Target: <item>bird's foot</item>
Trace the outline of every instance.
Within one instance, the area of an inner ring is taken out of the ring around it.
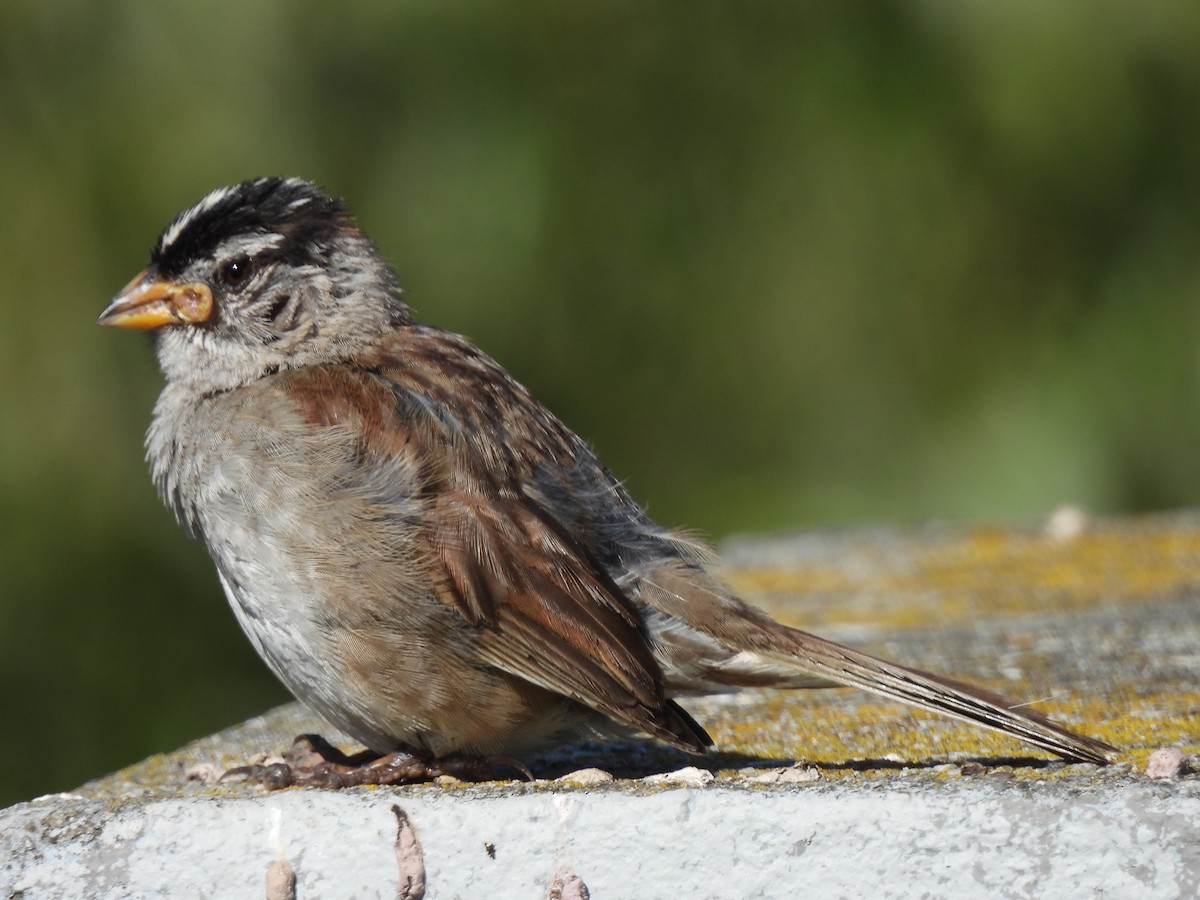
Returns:
[[[237,779],[258,783],[272,791],[297,785],[334,789],[363,785],[392,785],[428,781],[444,776],[465,780],[483,780],[491,774],[492,761],[453,757],[434,759],[401,749],[387,755],[368,751],[347,755],[318,735],[300,735],[279,762],[248,765],[230,769],[221,776],[221,781]],[[527,769],[515,761],[505,759],[494,761],[516,766],[533,780]]]

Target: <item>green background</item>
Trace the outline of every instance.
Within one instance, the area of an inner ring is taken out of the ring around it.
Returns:
[[[1134,512],[1200,503],[1197,299],[1200,275],[1200,3],[1163,2],[703,2],[176,2],[7,0],[0,11],[0,702],[10,738],[0,803],[59,789],[234,722],[286,698],[238,632],[207,559],[157,503],[142,460],[141,440],[160,381],[147,341],[93,325],[106,300],[142,266],[153,237],[175,212],[218,185],[261,174],[302,174],[347,197],[399,273],[421,318],[468,333],[588,439],[657,519],[712,534],[929,519],[1034,521],[1065,501],[1098,513]]]

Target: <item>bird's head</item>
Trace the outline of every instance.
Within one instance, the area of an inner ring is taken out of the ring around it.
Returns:
[[[370,346],[382,333],[411,323],[411,312],[403,301],[394,275],[369,239],[357,227],[343,203],[307,181],[269,176],[218,189],[175,217],[158,237],[147,265],[111,302],[98,319],[101,325],[155,331],[159,361],[169,381],[192,384],[205,392],[235,387],[281,369],[345,359]]]

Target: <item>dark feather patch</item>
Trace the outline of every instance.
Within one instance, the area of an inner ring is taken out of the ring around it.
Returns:
[[[195,260],[212,256],[221,243],[234,235],[273,232],[285,235],[288,240],[279,253],[295,262],[307,262],[314,249],[323,247],[338,229],[351,226],[351,219],[343,203],[315,186],[295,178],[265,177],[246,181],[213,194],[178,215],[160,234],[151,253],[150,263],[165,277],[177,277]]]

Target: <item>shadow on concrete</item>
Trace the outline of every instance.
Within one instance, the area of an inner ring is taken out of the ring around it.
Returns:
[[[571,745],[529,760],[529,768],[539,778],[553,779],[583,768],[600,768],[621,779],[635,779],[673,771],[689,766],[716,773],[726,770],[778,768],[809,761],[794,758],[761,756],[737,752],[718,751],[704,756],[696,756],[647,740],[604,743],[592,741]],[[903,760],[892,758],[851,759],[837,762],[824,761],[807,763],[818,769],[831,772],[886,770],[930,770],[949,764],[961,767],[978,766],[982,772],[1004,767],[1054,770],[1067,764],[1062,760],[1029,756],[957,756],[952,759],[942,758]]]

